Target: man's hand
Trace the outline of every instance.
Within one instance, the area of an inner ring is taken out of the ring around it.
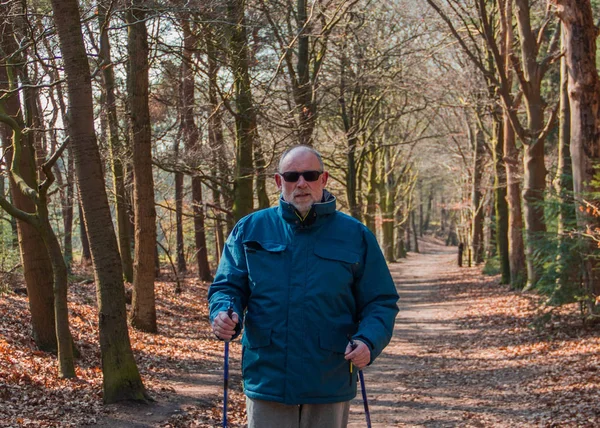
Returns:
[[[345,360],[351,360],[353,365],[360,369],[361,369],[368,365],[370,361],[370,350],[368,346],[363,342],[359,340],[354,341],[356,348],[352,350],[352,346],[349,342],[346,348],[345,355]]]
[[[235,333],[235,329],[238,322],[239,321],[237,313],[233,313],[231,318],[228,316],[227,311],[220,311],[213,321],[212,326],[213,331],[216,336],[221,339],[227,341],[231,340]]]

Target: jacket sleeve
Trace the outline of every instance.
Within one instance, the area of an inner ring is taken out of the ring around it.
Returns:
[[[353,338],[364,341],[371,349],[371,364],[387,345],[391,339],[398,310],[397,304],[398,294],[387,264],[375,236],[365,228],[364,233],[365,251],[362,270],[356,280],[355,287],[355,295],[359,320],[359,328]]]
[[[247,304],[249,294],[247,262],[242,242],[242,226],[239,222],[234,228],[226,241],[221,259],[216,273],[215,278],[208,291],[209,313],[209,319],[211,324],[219,312],[227,310],[229,306],[230,299],[233,299],[233,309],[238,314],[239,320],[237,332],[234,338],[238,336],[241,331],[241,326],[243,323],[243,314]]]

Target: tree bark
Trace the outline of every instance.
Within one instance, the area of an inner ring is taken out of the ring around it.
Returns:
[[[101,160],[94,129],[94,117],[90,73],[80,25],[78,2],[74,0],[51,0],[67,79],[69,110],[69,133],[74,149],[75,163],[82,206],[86,223],[98,291],[99,333],[102,358],[103,386],[103,399],[106,404],[122,400],[144,400],[148,398],[133,356],[128,333],[122,270],[118,249],[105,188]]]
[[[176,245],[177,273],[185,273],[187,270],[185,255],[185,247],[183,227],[183,220],[184,174],[180,172],[175,172],[175,202],[176,224]],[[174,144],[178,145],[178,142]],[[176,151],[176,157],[178,152]]]
[[[472,194],[471,198],[472,208],[471,250],[475,264],[480,264],[483,260],[483,251],[484,253],[483,242],[484,210],[482,198],[482,180],[484,165],[485,145],[483,132],[478,128],[476,132],[474,144],[473,167]]]
[[[506,169],[503,163],[504,153],[504,126],[502,112],[497,110],[493,116],[494,124],[493,160],[494,164],[494,191],[495,215],[496,237],[496,248],[500,262],[501,277],[500,284],[510,284],[510,261],[508,228],[509,222],[509,215],[507,197]]]
[[[139,0],[133,0],[127,14],[128,28],[128,54],[129,58],[128,77],[128,95],[131,124],[131,137],[133,153],[135,244],[134,253],[134,275],[132,301],[132,310],[130,316],[132,326],[146,332],[157,332],[155,296],[154,288],[156,255],[156,216],[154,198],[154,183],[152,171],[151,130],[148,100],[149,88],[149,52],[144,8]]]
[[[85,264],[91,262],[91,255],[87,233],[85,226],[85,222],[82,207],[80,202],[78,202],[79,229],[80,233],[80,237],[82,248],[82,257],[81,261]]]
[[[192,177],[192,184],[193,207],[194,215],[195,238],[196,250],[196,255],[198,270],[198,276],[201,281],[212,281],[212,277],[208,261],[208,252],[206,243],[205,220],[203,199],[202,192],[202,182],[200,177]]]

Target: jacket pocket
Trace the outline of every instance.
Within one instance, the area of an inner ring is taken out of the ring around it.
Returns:
[[[255,349],[264,347],[270,345],[271,341],[271,328],[261,328],[247,327],[246,325],[245,331],[242,338],[242,345],[250,349]]]
[[[349,249],[338,246],[333,246],[323,242],[323,246],[318,244],[314,247],[315,263],[311,268],[312,275],[315,283],[320,284],[328,284],[328,287],[319,287],[313,291],[318,297],[324,301],[335,301],[339,299],[344,299],[353,294],[352,287],[359,274],[361,263],[361,255]]]
[[[335,246],[330,246],[326,245],[320,246],[316,246],[314,251],[317,256],[324,259],[334,261],[340,261],[352,265],[359,264],[360,260],[360,256],[359,254],[347,249],[347,248]]]
[[[245,390],[267,397],[279,397],[283,396],[284,381],[285,375],[284,368],[282,363],[285,359],[281,349],[277,347],[272,339],[273,332],[272,328],[259,328],[252,326],[246,326],[244,334],[242,338],[242,374],[244,381],[244,386]]]
[[[251,287],[260,287],[260,292],[271,292],[282,283],[283,274],[285,271],[285,254],[286,244],[270,241],[247,240],[243,242],[244,249],[246,257],[248,272],[248,276],[251,282]]]
[[[286,249],[286,245],[280,243],[268,241],[247,240],[243,242],[246,253],[256,253],[262,251],[266,251],[270,253],[277,253],[282,252]]]
[[[350,325],[346,327],[338,327],[330,329],[321,328],[318,332],[318,343],[313,351],[307,349],[307,353],[304,357],[303,373],[310,373],[310,376],[304,376],[298,379],[300,386],[301,396],[313,400],[322,398],[330,400],[334,397],[340,401],[348,399],[355,392],[356,378],[349,372],[350,363],[343,357],[348,343],[347,334],[352,334],[356,331],[354,326]]]
[[[349,341],[347,337],[348,334],[352,334],[353,329],[348,329],[343,331],[339,331],[321,330],[319,333],[319,345],[322,349],[338,353],[344,354]]]

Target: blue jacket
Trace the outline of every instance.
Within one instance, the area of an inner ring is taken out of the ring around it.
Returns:
[[[234,298],[234,310],[243,321],[244,331],[242,339],[242,370],[245,394],[251,398],[291,404],[330,403],[350,400],[356,396],[356,369],[351,375],[349,362],[343,358],[349,335],[366,343],[371,349],[371,363],[390,341],[397,312],[398,296],[388,268],[375,237],[362,223],[336,210],[336,199],[325,190],[324,202],[314,205],[303,221],[293,206],[280,198],[280,206],[255,212],[239,221],[227,240],[215,279],[209,290],[210,318],[211,323],[219,312],[227,309],[230,296]]]

